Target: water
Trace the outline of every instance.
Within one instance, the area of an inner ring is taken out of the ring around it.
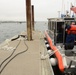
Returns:
[[[14,36],[19,34],[23,31],[26,31],[26,23],[20,23],[22,24],[18,23],[0,23],[0,43],[1,43],[7,39],[8,39]],[[47,28],[47,22],[35,22],[35,30],[38,30],[44,32],[46,29],[47,31],[48,26]]]

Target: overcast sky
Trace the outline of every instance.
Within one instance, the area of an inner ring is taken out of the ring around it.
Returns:
[[[47,21],[47,18],[56,17],[58,17],[59,16],[58,11],[61,11],[59,12],[64,13],[65,11],[63,10],[69,10],[70,8],[69,9],[71,1],[73,5],[76,5],[75,2],[75,0],[31,0],[31,5],[34,5],[35,21]],[[21,21],[25,21],[26,19],[26,7],[25,3],[26,5],[26,0],[0,0],[0,20],[3,20],[1,21],[6,20],[12,20],[17,21],[15,20]]]

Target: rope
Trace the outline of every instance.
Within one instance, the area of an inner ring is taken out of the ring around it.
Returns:
[[[14,53],[19,45],[21,41],[22,40],[20,40],[16,47],[11,54],[12,55],[9,55],[5,60],[4,59],[0,65],[0,69],[1,67],[5,61],[7,61]]]
[[[1,74],[7,65],[16,57],[21,54],[26,52],[28,49],[28,47],[26,43],[25,44],[25,40],[24,39],[24,43],[26,47],[26,49],[25,50],[14,55],[3,67],[0,71],[0,75]],[[14,50],[11,55],[2,62],[1,65],[2,67],[2,64],[14,54],[15,50]],[[19,43],[16,47],[17,50],[18,45],[19,47],[20,41]]]

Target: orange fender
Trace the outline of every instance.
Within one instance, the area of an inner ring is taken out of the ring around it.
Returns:
[[[47,41],[48,41],[51,48],[51,49],[55,51],[56,50],[58,50],[58,51],[55,52],[55,55],[58,61],[58,65],[60,70],[63,72],[64,72],[64,69],[63,58],[62,56],[56,46],[54,46],[50,37],[46,31],[45,30],[45,34]]]

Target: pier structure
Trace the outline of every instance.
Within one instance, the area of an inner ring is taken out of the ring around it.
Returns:
[[[11,38],[6,40],[1,44],[0,45],[0,75],[54,75],[52,67],[50,62],[48,52],[47,54],[47,49],[45,45],[45,35],[40,31],[33,31],[34,29],[34,8],[32,5],[32,12],[31,9],[31,0],[26,0],[26,16],[27,28],[27,32],[23,32],[19,35],[17,35]],[[32,19],[31,17],[32,15]],[[32,24],[31,22],[32,20]]]
[[[28,41],[26,37],[27,31],[26,33],[24,32],[19,35],[23,36],[22,35],[24,36],[25,34],[25,39],[24,37],[20,37],[17,39],[13,39],[15,38],[18,36],[15,36],[10,39],[8,39],[1,44],[0,47],[0,74],[3,75],[54,75],[52,69],[49,59],[49,56],[47,54],[47,49],[46,49],[44,37],[45,37],[43,33],[39,31],[33,31],[32,36],[33,34],[33,41]],[[42,56],[46,56],[46,55],[48,56],[43,59],[42,60]],[[12,53],[14,50],[14,53],[12,54]],[[13,55],[12,56],[10,56],[11,54]],[[10,57],[9,58],[9,59],[6,58]],[[11,40],[12,38],[12,42]],[[1,64],[2,62],[2,66]],[[8,60],[5,60],[6,59]]]

